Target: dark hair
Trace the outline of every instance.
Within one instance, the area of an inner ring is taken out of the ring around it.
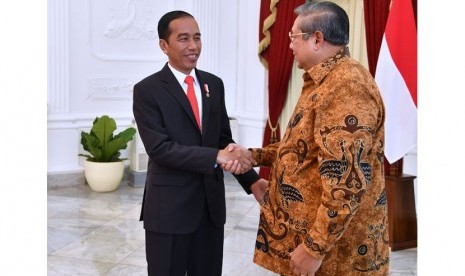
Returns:
[[[158,23],[158,33],[159,39],[162,39],[167,40],[170,34],[169,24],[174,20],[179,18],[188,17],[194,18],[192,15],[184,11],[176,10],[177,11],[172,11],[167,13],[161,17]]]
[[[302,20],[301,27],[302,32],[311,34],[317,31],[321,31],[323,34],[326,41],[333,45],[347,45],[349,41],[349,20],[346,12],[341,7],[334,3],[330,2],[311,2],[299,6],[293,11],[298,15],[302,16],[304,20]],[[310,36],[306,36],[305,40]]]

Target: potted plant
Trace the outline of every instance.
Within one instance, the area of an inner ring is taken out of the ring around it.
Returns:
[[[118,188],[123,176],[124,170],[124,161],[128,158],[120,158],[122,148],[126,149],[128,144],[133,138],[136,132],[136,128],[130,127],[116,135],[113,134],[117,127],[114,119],[106,115],[104,115],[95,119],[90,133],[83,131],[81,133],[81,144],[84,150],[91,154],[78,154],[87,158],[84,164],[84,171],[86,180],[92,190],[99,192],[107,192],[116,190]]]

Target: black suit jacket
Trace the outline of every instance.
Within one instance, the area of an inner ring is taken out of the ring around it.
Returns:
[[[147,175],[140,219],[144,221],[144,229],[162,233],[183,234],[192,232],[200,221],[205,202],[213,222],[217,226],[223,226],[226,218],[225,191],[222,170],[219,166],[215,167],[218,150],[234,142],[231,136],[230,126],[225,104],[224,86],[222,80],[213,74],[199,70],[195,70],[202,92],[202,133],[198,128],[189,102],[185,93],[166,63],[162,70],[142,80],[134,86],[133,110],[138,130],[149,158]],[[243,188],[250,194],[250,185],[260,178],[253,169],[247,173],[236,177]],[[209,98],[203,85],[208,84],[209,92]]]

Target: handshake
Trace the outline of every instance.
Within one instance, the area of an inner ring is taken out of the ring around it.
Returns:
[[[234,174],[242,174],[250,170],[252,167],[257,165],[257,162],[253,159],[251,151],[248,150],[242,146],[235,144],[229,144],[228,146],[218,152],[217,162],[221,167],[224,170]],[[250,189],[253,194],[255,198],[260,204],[264,204],[264,197],[266,190],[268,186],[268,181],[262,178],[261,178],[250,185]]]
[[[249,150],[242,146],[235,144],[229,144],[228,146],[218,152],[217,162],[221,167],[224,170],[234,174],[242,174],[250,170],[252,167],[257,165],[257,162],[253,159],[252,154]]]

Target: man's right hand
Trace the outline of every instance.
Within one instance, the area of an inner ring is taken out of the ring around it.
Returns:
[[[220,164],[223,169],[227,171],[235,174],[244,173],[250,170],[253,166],[257,164],[253,158],[251,152],[244,147],[236,144],[230,144],[224,149],[219,151],[217,158],[217,163]]]

